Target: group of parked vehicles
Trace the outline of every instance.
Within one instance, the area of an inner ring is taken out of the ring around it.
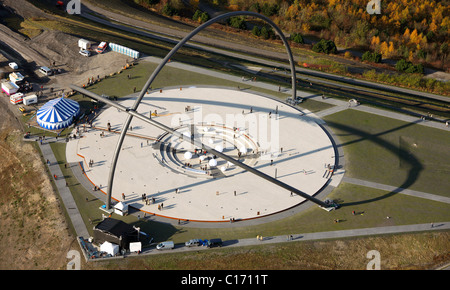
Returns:
[[[83,39],[79,39],[78,45],[80,50],[79,51],[80,54],[86,57],[92,56],[91,55],[91,49],[92,51],[91,45],[92,45],[90,41]],[[95,48],[95,52],[96,52],[99,54],[103,53],[106,49],[108,45],[107,44],[106,42],[102,42]]]
[[[192,239],[186,242],[185,245],[186,247],[205,246],[209,248],[216,247],[220,247],[224,244],[220,238],[216,238],[214,239],[209,239],[211,240],[203,239],[205,240],[199,239]],[[156,247],[156,249],[159,250],[173,249],[175,246],[173,241],[166,241],[159,243]]]

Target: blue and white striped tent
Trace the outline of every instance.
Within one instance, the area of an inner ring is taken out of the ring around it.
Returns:
[[[79,115],[80,111],[80,105],[76,101],[68,99],[63,97],[51,100],[42,106],[37,112],[36,119],[38,124],[45,129],[56,130],[63,129],[71,125],[73,119]]]

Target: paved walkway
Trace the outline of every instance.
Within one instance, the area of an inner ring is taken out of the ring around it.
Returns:
[[[77,235],[78,236],[88,237],[89,235],[85,224],[82,219],[81,215],[73,198],[72,194],[70,190],[66,185],[66,181],[58,163],[54,155],[50,145],[51,142],[57,142],[55,138],[51,137],[46,137],[46,139],[40,144],[40,147],[44,160],[48,160],[48,166],[50,173],[53,177],[56,175],[56,180],[54,180],[60,196],[63,202]]]
[[[354,178],[344,177],[342,181],[349,183],[377,189],[385,190],[386,191],[399,193],[416,197],[423,198],[436,201],[450,204],[450,198],[442,196],[427,193],[418,191],[411,190],[383,184],[368,181]]]

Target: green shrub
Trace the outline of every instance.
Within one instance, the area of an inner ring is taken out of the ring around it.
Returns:
[[[398,71],[402,72],[411,73],[418,73],[423,74],[424,70],[424,68],[422,64],[419,64],[415,65],[411,62],[404,60],[406,59],[401,59],[396,63],[395,67]]]
[[[256,25],[255,25],[252,30],[252,34],[256,36],[260,36],[260,30],[258,26]]]
[[[290,37],[291,41],[294,41],[292,42],[303,44],[304,42],[304,40],[301,34],[299,33],[292,33]]]
[[[175,8],[169,3],[168,3],[163,7],[162,12],[164,15],[171,16],[178,15],[178,10]]]
[[[243,17],[236,16],[234,17],[229,18],[229,25],[233,27],[238,29],[245,30],[246,28],[246,26],[245,21]]]
[[[362,55],[362,60],[376,63],[380,63],[382,59],[382,55],[379,53],[367,51]]]
[[[207,12],[203,12],[197,9],[194,14],[192,18],[194,21],[198,21],[199,23],[203,23],[209,20],[210,18],[208,13]]]
[[[329,54],[331,53],[335,54],[337,52],[337,48],[334,42],[330,40],[321,39],[320,41],[313,45],[312,50],[316,52]]]

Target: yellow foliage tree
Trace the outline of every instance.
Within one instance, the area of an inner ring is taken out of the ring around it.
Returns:
[[[381,53],[383,57],[388,57],[389,55],[389,49],[388,45],[386,41],[383,41],[380,46],[380,53]]]

